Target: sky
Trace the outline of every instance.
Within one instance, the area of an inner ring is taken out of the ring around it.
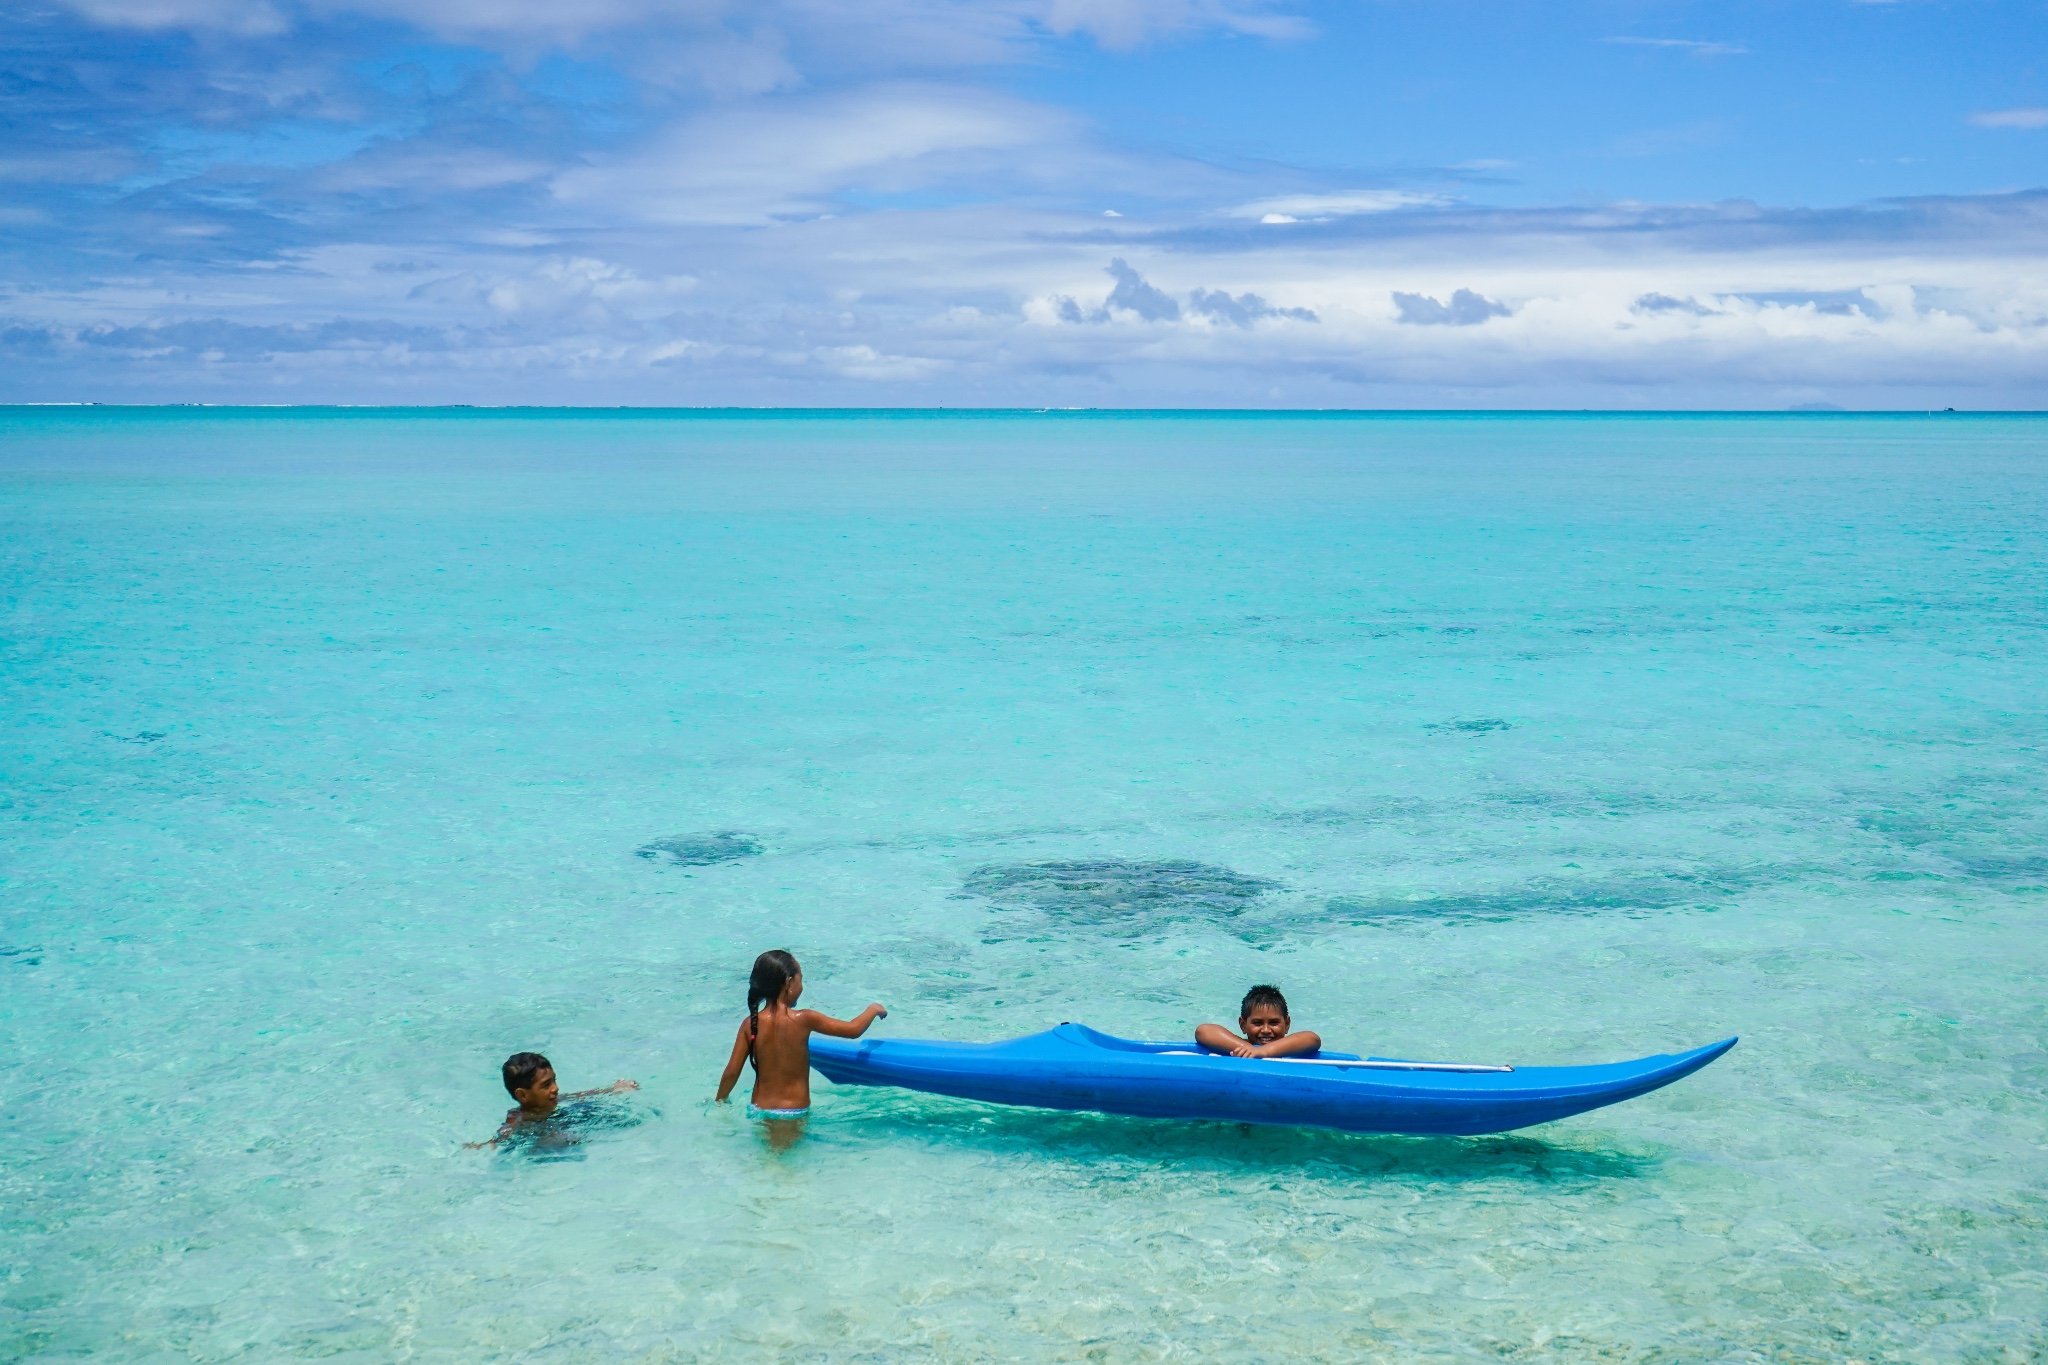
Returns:
[[[0,401],[896,406],[2032,409],[2048,402],[2048,3],[1838,0],[1587,3],[1577,0],[478,0],[17,0],[0,10]]]

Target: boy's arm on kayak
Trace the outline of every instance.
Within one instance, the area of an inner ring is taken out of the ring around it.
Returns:
[[[1310,1031],[1298,1031],[1267,1044],[1255,1045],[1220,1025],[1205,1023],[1197,1027],[1195,1034],[1197,1044],[1213,1052],[1239,1058],[1272,1058],[1293,1056],[1320,1050],[1320,1035]]]
[[[1249,1055],[1266,1058],[1275,1058],[1293,1056],[1319,1051],[1321,1043],[1319,1035],[1311,1031],[1304,1030],[1291,1033],[1280,1039],[1253,1048]]]
[[[1197,1045],[1213,1052],[1231,1056],[1248,1057],[1258,1055],[1251,1043],[1223,1026],[1204,1022],[1196,1027],[1195,1038]]]

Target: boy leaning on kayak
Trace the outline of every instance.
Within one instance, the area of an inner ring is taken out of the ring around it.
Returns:
[[[1202,1023],[1195,1031],[1196,1043],[1206,1050],[1235,1057],[1252,1058],[1277,1058],[1316,1052],[1320,1049],[1320,1036],[1310,1031],[1292,1031],[1286,1000],[1277,987],[1269,984],[1252,986],[1243,998],[1239,1020],[1242,1036],[1214,1023]]]

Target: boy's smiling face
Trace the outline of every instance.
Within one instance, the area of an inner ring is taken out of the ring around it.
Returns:
[[[1240,1018],[1243,1035],[1252,1044],[1259,1045],[1276,1041],[1286,1036],[1290,1030],[1290,1018],[1276,1006],[1268,1004],[1258,1004],[1247,1014]]]
[[[559,1093],[556,1076],[551,1068],[543,1068],[535,1074],[530,1087],[513,1090],[513,1097],[525,1115],[533,1118],[546,1117],[558,1107]]]

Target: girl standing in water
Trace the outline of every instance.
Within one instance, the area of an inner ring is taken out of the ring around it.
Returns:
[[[794,1008],[804,988],[801,967],[791,954],[781,949],[761,953],[753,966],[748,989],[749,1018],[740,1025],[731,1054],[720,1079],[716,1100],[726,1102],[740,1076],[743,1063],[752,1060],[756,1074],[748,1117],[781,1120],[804,1119],[810,1107],[808,1038],[813,1031],[840,1038],[857,1038],[888,1011],[879,1003],[871,1004],[852,1021],[841,1021],[814,1011]]]

